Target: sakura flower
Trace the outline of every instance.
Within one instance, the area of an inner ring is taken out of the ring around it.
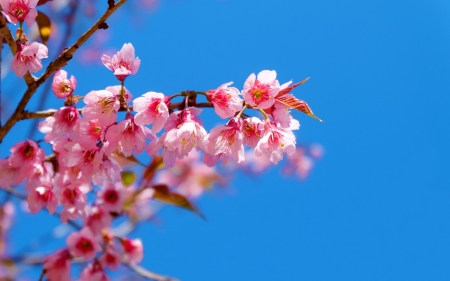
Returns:
[[[119,182],[121,179],[120,175],[121,169],[121,167],[117,164],[115,160],[110,157],[103,155],[103,158],[98,169],[95,170],[92,175],[92,180],[95,185],[99,185],[103,183],[107,180],[110,180],[114,182]],[[107,145],[107,141],[104,145],[105,146]]]
[[[71,281],[69,274],[70,274],[71,264],[71,256],[68,249],[64,249],[56,252],[46,257],[45,256],[43,267],[45,270],[45,275],[49,281]]]
[[[105,90],[101,90],[97,91],[91,91],[85,96],[83,100],[86,104],[82,111],[83,115],[87,120],[91,120],[98,119],[98,124],[102,126],[106,126],[110,125],[116,121],[117,117],[117,113],[120,107],[119,97],[115,95],[109,91]]]
[[[112,219],[111,215],[100,205],[96,205],[87,209],[86,215],[83,219],[84,225],[90,229],[91,229],[93,233],[100,233],[103,229],[108,228],[110,227]]]
[[[69,80],[68,78],[67,80],[67,72],[63,70],[58,70],[55,75],[53,79],[52,88],[54,94],[59,98],[63,98],[67,97],[71,94],[72,94],[76,87],[77,83],[76,78],[72,75]]]
[[[239,118],[232,118],[227,124],[226,126],[219,126],[212,129],[210,133],[205,139],[205,148],[204,161],[207,166],[212,167],[221,159],[224,161],[221,163],[225,165],[231,155],[237,163],[244,161],[244,145],[243,147],[244,138],[241,131],[242,129],[243,121]]]
[[[142,97],[136,98],[133,102],[133,110],[138,112],[135,117],[135,123],[138,125],[145,125],[153,123],[152,132],[157,133],[162,129],[169,115],[168,105],[169,101],[162,93],[152,92],[147,92]]]
[[[69,137],[78,121],[80,117],[77,109],[73,106],[65,106],[57,110],[53,116],[47,117],[45,121],[39,125],[39,130],[46,134],[45,140],[48,141],[66,139]]]
[[[58,202],[56,195],[53,192],[53,185],[51,177],[47,174],[40,177],[40,182],[34,187],[26,186],[29,191],[27,199],[28,207],[31,213],[36,213],[40,211],[43,207],[45,205],[51,215],[55,212]]]
[[[244,136],[244,143],[250,147],[255,148],[261,136],[263,128],[263,123],[259,118],[255,117],[245,118],[244,121],[243,128],[242,132]]]
[[[83,257],[85,260],[89,260],[95,257],[96,253],[97,252],[101,251],[101,247],[96,240],[92,231],[88,228],[84,228],[78,232],[73,233],[67,237],[66,242],[71,255],[75,257]]]
[[[271,114],[273,117],[276,123],[278,123],[281,127],[286,128],[290,130],[297,130],[300,128],[300,124],[298,120],[294,119],[290,113],[290,107],[277,101],[276,100],[272,108]]]
[[[265,155],[269,157],[270,161],[276,164],[283,158],[283,153],[285,152],[289,155],[294,154],[296,149],[295,146],[295,136],[290,130],[277,126],[277,124],[267,119],[264,125],[264,132],[255,149],[255,155],[258,157]]]
[[[73,207],[78,210],[80,210],[84,209],[85,205],[86,205],[87,197],[78,187],[71,187],[67,186],[65,187],[60,189],[57,195],[59,200],[64,207],[69,208]]]
[[[36,6],[39,0],[0,0],[0,4],[2,9],[2,12],[9,22],[12,22],[13,24],[17,24],[17,22],[26,22],[27,26],[30,26],[34,21],[37,15]]]
[[[113,124],[108,130],[106,134],[106,138],[112,145],[116,144],[120,144],[121,152],[126,156],[130,156],[133,152],[139,154],[144,150],[146,142],[146,137],[153,138],[149,130],[145,127],[136,125],[134,121],[134,116],[128,112],[125,119],[117,124]]]
[[[101,147],[97,147],[92,149],[86,149],[81,147],[79,143],[70,142],[65,145],[65,147],[68,151],[63,159],[63,163],[68,167],[76,167],[80,169],[84,177],[87,178],[91,176],[99,167],[103,159],[104,152],[101,149]]]
[[[94,261],[94,262],[88,265],[87,266],[81,273],[79,281],[110,281],[110,279],[103,270],[102,266],[101,265],[98,261]]]
[[[189,107],[189,108],[172,113],[165,125],[165,129],[167,132],[152,141],[147,148],[148,155],[155,155],[163,147],[162,157],[163,155],[164,163],[169,167],[173,167],[176,159],[181,159],[188,155],[192,148],[196,147],[199,149],[203,149],[203,139],[207,134],[201,123],[200,119],[196,117],[202,111],[198,109]]]
[[[12,62],[12,68],[17,76],[23,77],[27,71],[36,72],[42,69],[42,65],[41,58],[48,58],[48,49],[45,45],[35,42],[28,44],[17,44],[17,52]]]
[[[103,268],[107,268],[111,270],[114,270],[118,268],[121,262],[121,254],[115,249],[113,245],[109,244],[108,244],[103,254],[100,258],[99,261]]]
[[[0,188],[8,188],[14,185],[17,185],[21,183],[25,178],[26,177],[25,170],[20,168],[21,167],[14,167],[10,165],[9,159],[0,159]]]
[[[140,239],[136,239],[132,240],[130,239],[124,238],[120,240],[122,246],[124,250],[124,255],[123,257],[126,262],[133,264],[138,263],[142,260],[143,256],[143,249],[142,242]]]
[[[216,114],[225,119],[232,117],[238,112],[242,109],[242,105],[243,101],[239,96],[240,93],[238,89],[233,87],[227,88],[234,82],[230,82],[222,85],[215,90],[211,90],[207,92],[207,96],[208,100],[212,102],[215,110]]]
[[[31,169],[34,165],[38,165],[42,163],[45,157],[45,153],[37,144],[37,143],[31,140],[26,140],[28,141],[23,141],[16,144],[10,149],[11,155],[9,158],[9,163],[14,167],[20,167],[23,171],[27,170],[30,174],[34,171]]]
[[[253,107],[257,109],[266,109],[270,107],[274,104],[276,95],[280,92],[280,85],[276,77],[276,72],[274,71],[264,70],[259,73],[257,77],[254,73],[250,75],[247,79],[244,84],[244,88],[242,94],[246,103]]]
[[[106,182],[103,186],[101,190],[97,193],[98,203],[103,206],[104,210],[108,212],[119,213],[122,211],[124,199],[125,199],[125,193],[124,195],[125,189],[120,183],[114,184],[110,182]]]
[[[72,130],[70,134],[70,138],[72,141],[80,144],[80,146],[86,149],[95,149],[97,146],[97,141],[103,139],[106,127],[100,125],[97,119],[92,120],[80,119],[76,123]]]
[[[135,57],[135,52],[134,48],[131,43],[125,43],[120,51],[115,54],[112,58],[104,54],[101,59],[104,65],[109,69],[114,72],[114,74],[119,81],[123,81],[130,75],[134,75],[138,71],[140,64],[139,58]]]

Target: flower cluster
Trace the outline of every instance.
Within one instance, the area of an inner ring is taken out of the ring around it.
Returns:
[[[150,91],[134,99],[125,86],[126,77],[137,73],[140,63],[131,44],[127,42],[121,50],[111,57],[103,55],[101,59],[105,66],[112,71],[120,84],[89,92],[83,97],[75,95],[77,80],[62,69],[56,72],[53,79],[52,89],[56,97],[65,99],[64,105],[40,123],[39,130],[46,135],[44,141],[51,146],[52,153],[46,156],[41,144],[31,140],[21,141],[11,148],[11,155],[6,159],[0,159],[0,187],[9,188],[25,181],[28,209],[35,214],[45,207],[50,214],[60,210],[60,220],[64,222],[81,219],[83,223],[79,231],[71,234],[67,239],[67,247],[47,257],[43,265],[49,280],[68,280],[72,258],[81,258],[89,263],[81,274],[80,280],[109,280],[103,269],[116,269],[121,262],[138,264],[143,258],[143,247],[141,241],[115,236],[111,230],[113,218],[123,215],[135,218],[141,208],[152,198],[192,198],[198,196],[207,187],[224,180],[211,168],[220,162],[224,165],[230,161],[242,163],[248,158],[255,158],[257,162],[267,159],[276,165],[286,154],[293,158],[297,152],[294,131],[300,128],[299,122],[290,115],[290,109],[295,108],[312,115],[307,104],[288,93],[299,84],[291,85],[291,81],[280,86],[275,71],[264,70],[257,75],[251,74],[244,83],[242,90],[232,87],[232,82],[225,83],[217,88],[204,92],[186,91],[170,96],[158,92]],[[47,52],[38,43],[22,44],[12,65],[18,76],[41,68],[40,60]],[[139,186],[128,184],[123,180],[122,160],[134,159],[145,151],[154,160],[143,172],[143,180]],[[211,107],[220,118],[227,119],[224,125],[213,128],[208,132],[203,126],[200,105],[196,100],[202,96],[207,100],[201,107]],[[162,172],[158,178],[161,183],[152,186],[153,175],[161,163],[156,160],[160,158],[166,167],[175,167],[179,170],[177,179],[169,172]],[[203,167],[192,165],[199,156],[202,150]],[[32,7],[35,1],[14,1]],[[178,186],[177,193],[171,194],[169,186]],[[6,10],[1,1],[4,13],[12,14],[15,10]],[[94,200],[90,202],[88,193],[95,193]],[[82,108],[76,107],[81,99],[85,102]],[[251,157],[245,152],[246,148],[253,152]],[[179,102],[173,102],[178,97],[183,99]],[[248,115],[252,110],[257,116]],[[196,209],[188,204],[188,208]]]

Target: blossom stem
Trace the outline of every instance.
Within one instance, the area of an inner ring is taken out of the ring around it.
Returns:
[[[126,99],[124,93],[125,95],[124,80],[121,81],[121,82],[120,99],[121,103],[125,104],[127,112],[128,114],[130,111],[127,100]]]
[[[19,34],[17,39],[15,40],[20,41],[23,33],[23,22],[18,22],[20,23],[19,30]]]
[[[266,121],[270,119],[269,118],[268,115],[263,111],[265,110],[259,109],[257,110],[262,113],[265,118]]]
[[[247,110],[247,104],[245,104],[241,111],[236,115],[236,118],[240,118],[240,117],[243,113],[246,108]]]

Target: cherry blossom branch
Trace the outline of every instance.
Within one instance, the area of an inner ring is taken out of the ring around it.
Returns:
[[[113,6],[109,6],[103,15],[82,35],[78,39],[72,46],[66,49],[52,62],[47,67],[43,75],[29,85],[22,98],[11,117],[7,121],[4,126],[0,128],[0,144],[6,135],[17,122],[21,120],[26,106],[37,89],[55,72],[66,65],[67,65],[68,61],[72,59],[73,55],[98,29],[102,29],[107,27],[105,22],[118,8],[124,4],[128,0],[120,0]],[[2,15],[3,21],[4,28],[7,28],[5,20]],[[2,31],[2,23],[0,19],[0,28]]]
[[[138,265],[132,264],[127,263],[123,262],[124,265],[132,270],[139,275],[143,277],[151,280],[160,281],[179,281],[178,279],[171,277],[163,276],[148,270]]]
[[[53,109],[50,109],[42,111],[30,112],[26,111],[22,113],[19,121],[22,120],[33,119],[46,118],[54,115],[57,110]],[[214,107],[212,103],[206,102],[202,102],[204,103],[197,103],[193,106],[201,108],[210,108]],[[169,109],[173,110],[174,109],[183,109],[184,105],[184,101],[179,103],[170,104]],[[122,108],[118,111],[124,112],[128,111],[124,108]],[[129,107],[130,111],[132,111],[134,107],[130,106]],[[82,111],[83,110],[79,109],[78,110],[81,115]]]

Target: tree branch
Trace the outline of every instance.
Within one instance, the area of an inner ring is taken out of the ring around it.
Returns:
[[[112,7],[108,8],[98,21],[81,36],[72,46],[65,50],[52,62],[48,66],[44,74],[32,83],[28,85],[28,87],[12,115],[0,130],[0,144],[6,135],[17,122],[21,120],[26,106],[33,95],[40,86],[55,72],[66,65],[70,59],[72,59],[73,55],[98,29],[102,27],[104,23],[118,8],[124,4],[128,0],[120,0]],[[2,25],[0,19],[0,30],[3,30]],[[5,23],[3,29],[6,25]]]
[[[179,281],[178,279],[171,277],[164,276],[153,272],[146,269],[138,265],[132,264],[127,263],[123,262],[124,265],[132,270],[139,275],[143,277],[151,280],[160,281]]]

